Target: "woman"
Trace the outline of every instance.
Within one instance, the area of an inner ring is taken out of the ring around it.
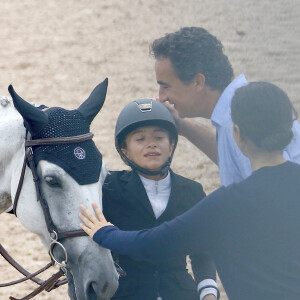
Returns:
[[[288,97],[283,91],[273,84],[262,82],[255,82],[239,89],[236,93],[231,104],[234,136],[239,148],[250,160],[253,173],[242,182],[218,189],[187,212],[171,221],[152,229],[134,232],[121,231],[105,221],[99,209],[95,207],[97,218],[83,207],[83,210],[88,218],[81,216],[86,225],[82,227],[97,243],[116,252],[129,255],[137,259],[150,261],[168,256],[174,256],[182,253],[199,251],[210,252],[215,261],[220,278],[230,300],[270,300],[296,300],[300,299],[300,239],[299,235],[300,221],[300,166],[284,159],[282,153],[293,137],[291,129],[293,121],[293,109]]]

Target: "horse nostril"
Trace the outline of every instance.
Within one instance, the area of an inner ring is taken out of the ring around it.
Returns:
[[[97,299],[97,294],[95,290],[96,286],[96,283],[94,282],[90,282],[90,284],[88,286],[86,291],[87,295],[87,299],[92,300],[97,300],[98,298]]]
[[[87,290],[88,300],[97,300],[99,299],[97,295],[97,291],[99,292],[100,289],[102,295],[105,295],[107,291],[109,286],[108,282],[106,282],[101,286],[97,286],[97,283],[95,282],[90,282],[90,283],[87,288]],[[102,298],[105,299],[107,298]]]
[[[105,294],[107,290],[108,286],[108,282],[105,282],[101,290],[102,293]]]

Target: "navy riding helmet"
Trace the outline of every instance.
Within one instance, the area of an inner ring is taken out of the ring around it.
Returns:
[[[125,163],[135,170],[147,175],[157,175],[159,174],[164,175],[169,169],[172,159],[178,140],[178,134],[176,124],[172,115],[164,105],[152,99],[138,99],[126,105],[118,117],[115,129],[115,145],[118,152]],[[164,128],[169,132],[171,141],[174,143],[174,148],[172,153],[167,162],[163,165],[159,171],[153,171],[143,168],[127,158],[127,156],[123,153],[121,149],[127,135],[134,130],[143,126],[158,126]]]

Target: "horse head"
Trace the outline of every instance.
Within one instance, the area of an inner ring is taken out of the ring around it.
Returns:
[[[91,139],[69,143],[32,146],[33,158],[37,176],[41,199],[36,196],[36,188],[30,168],[26,168],[23,186],[19,198],[16,213],[22,224],[29,230],[38,235],[43,243],[57,261],[67,260],[66,269],[69,286],[69,295],[72,300],[86,300],[109,299],[114,293],[118,284],[118,278],[110,252],[96,244],[87,236],[59,238],[58,243],[53,243],[53,234],[79,230],[80,220],[78,216],[80,203],[84,204],[91,209],[91,202],[97,202],[101,208],[102,190],[102,185],[107,172],[100,153]],[[57,107],[47,108],[35,107],[21,98],[10,85],[9,90],[15,107],[23,119],[27,134],[31,136],[32,141],[38,140],[79,136],[85,135],[90,132],[90,124],[102,107],[106,96],[107,84],[107,79],[97,86],[86,101],[81,104],[76,110],[68,110]],[[20,161],[24,153],[25,128],[20,129],[20,120],[16,128],[17,134],[10,139],[16,139],[14,153],[10,154],[11,166],[11,195],[15,196],[20,169]],[[42,199],[47,204],[49,215],[45,212],[40,203]],[[49,223],[44,220],[50,218],[53,226],[49,230]],[[23,140],[22,150],[18,148]]]

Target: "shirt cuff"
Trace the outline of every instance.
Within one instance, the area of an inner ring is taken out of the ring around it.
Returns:
[[[106,233],[114,230],[119,229],[116,226],[112,225],[108,225],[101,228],[97,231],[95,233],[93,236],[93,239],[94,241],[102,246],[103,239],[106,235]]]
[[[202,300],[205,296],[209,294],[213,294],[217,299],[218,297],[218,287],[216,282],[212,279],[206,279],[204,280],[203,280],[198,284],[197,289],[198,292],[201,291],[200,294],[200,300]],[[205,288],[203,287],[208,286],[210,287]]]

